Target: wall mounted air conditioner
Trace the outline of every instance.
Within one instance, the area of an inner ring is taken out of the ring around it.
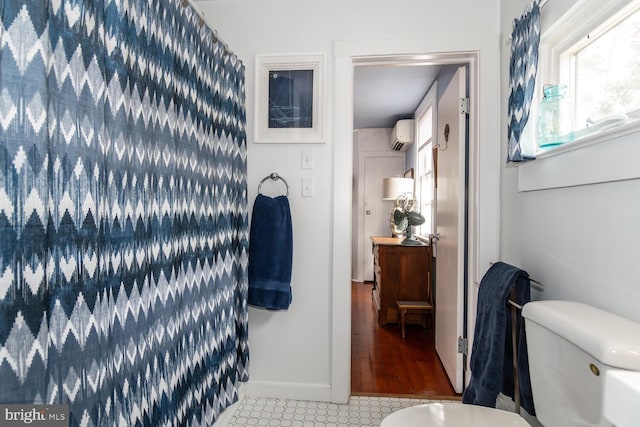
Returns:
[[[390,146],[393,151],[406,151],[410,145],[414,142],[414,133],[415,125],[413,119],[406,119],[397,121],[391,133]]]

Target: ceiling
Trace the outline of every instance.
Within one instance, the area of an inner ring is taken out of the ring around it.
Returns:
[[[392,128],[397,120],[412,117],[415,110],[442,69],[441,65],[369,65],[354,67],[354,129],[371,128]]]

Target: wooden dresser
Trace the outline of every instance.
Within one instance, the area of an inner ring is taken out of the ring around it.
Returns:
[[[402,238],[379,237],[373,236],[374,276],[373,301],[378,314],[378,322],[380,326],[389,323],[396,323],[399,319],[396,301],[423,301],[428,300],[431,268],[430,251],[429,245],[417,246],[407,246],[401,245]]]

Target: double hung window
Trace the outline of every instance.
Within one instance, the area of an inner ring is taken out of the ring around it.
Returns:
[[[640,118],[640,1],[616,1],[604,3],[592,0],[584,0],[579,2],[551,29],[549,37],[543,33],[541,61],[548,63],[547,72],[541,73],[537,90],[540,94],[544,83],[566,83],[573,108],[575,131],[578,138],[621,125]]]
[[[434,131],[437,126],[437,114],[436,105],[437,83],[436,81],[418,107],[415,114],[416,128],[416,163],[415,161],[416,196],[419,206],[419,210],[425,219],[425,223],[415,228],[415,233],[420,236],[427,237],[434,232],[434,224],[433,224],[435,201],[435,177],[433,153],[433,148],[435,143],[435,135]]]

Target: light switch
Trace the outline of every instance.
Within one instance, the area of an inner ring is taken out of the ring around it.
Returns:
[[[309,170],[313,169],[313,155],[312,150],[302,150],[302,156],[301,167],[302,169]]]
[[[312,177],[307,176],[309,177],[303,177],[302,180],[302,197],[313,197],[313,184]]]

